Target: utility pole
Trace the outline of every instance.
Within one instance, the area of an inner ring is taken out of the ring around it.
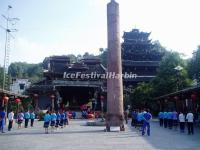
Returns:
[[[19,21],[19,19],[17,18],[11,18],[9,14],[11,9],[12,9],[12,6],[10,5],[8,5],[7,12],[7,16],[3,15],[1,16],[5,19],[6,23],[6,27],[0,26],[3,30],[5,30],[6,35],[5,42],[4,60],[3,76],[3,78],[2,89],[5,90],[7,88],[8,90],[8,87],[7,87],[6,87],[8,83],[8,79],[6,75],[8,72],[9,60],[10,44],[10,40],[11,36],[13,38],[15,37],[10,33],[12,32],[16,32],[19,30],[15,29],[10,29],[10,24],[13,25],[17,22],[15,21]]]

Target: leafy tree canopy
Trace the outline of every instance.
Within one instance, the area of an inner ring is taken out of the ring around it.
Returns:
[[[8,69],[8,74],[11,75],[12,78],[27,78],[31,80],[29,81],[36,82],[42,78],[42,74],[43,72],[42,67],[42,63],[36,64],[29,64],[25,62],[14,62],[16,63],[11,63],[11,64]]]

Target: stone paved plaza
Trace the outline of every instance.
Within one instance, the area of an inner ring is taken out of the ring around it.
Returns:
[[[43,122],[36,122],[35,127],[31,128],[24,129],[19,129],[19,130],[15,127],[13,131],[0,134],[0,150],[63,150],[200,150],[200,129],[196,129],[194,135],[188,135],[185,133],[182,134],[177,131],[166,129],[160,128],[157,123],[153,122],[152,125],[152,133],[150,137],[146,136],[141,136],[139,131],[134,128],[127,126],[125,132],[103,132],[104,127],[92,127],[84,126],[86,121],[82,120],[75,120],[70,122],[70,125],[63,129],[59,129],[59,130],[49,134],[44,134],[44,131],[42,127]]]

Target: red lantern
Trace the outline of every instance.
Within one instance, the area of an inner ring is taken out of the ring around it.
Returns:
[[[21,102],[22,101],[18,98],[16,99],[15,100],[15,101],[17,104]]]
[[[8,103],[9,97],[5,96],[3,98],[4,103]]]
[[[55,97],[52,93],[51,98],[52,99],[56,98]]]
[[[105,100],[104,99],[104,96],[100,96],[101,101]]]
[[[191,96],[192,101],[193,100],[196,100],[197,98],[197,96],[194,92]]]
[[[175,96],[174,99],[177,100],[180,98],[177,96]]]
[[[34,94],[34,97],[38,97],[38,94]]]

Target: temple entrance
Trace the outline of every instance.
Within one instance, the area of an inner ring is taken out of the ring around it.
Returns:
[[[57,87],[57,89],[59,92],[61,98],[62,98],[61,102],[61,106],[63,107],[67,107],[71,110],[76,110],[74,111],[80,110],[80,107],[85,104],[90,104],[92,108],[93,107],[94,107],[95,91],[97,91],[97,88],[91,87],[79,87],[67,86],[63,86],[61,87]]]

